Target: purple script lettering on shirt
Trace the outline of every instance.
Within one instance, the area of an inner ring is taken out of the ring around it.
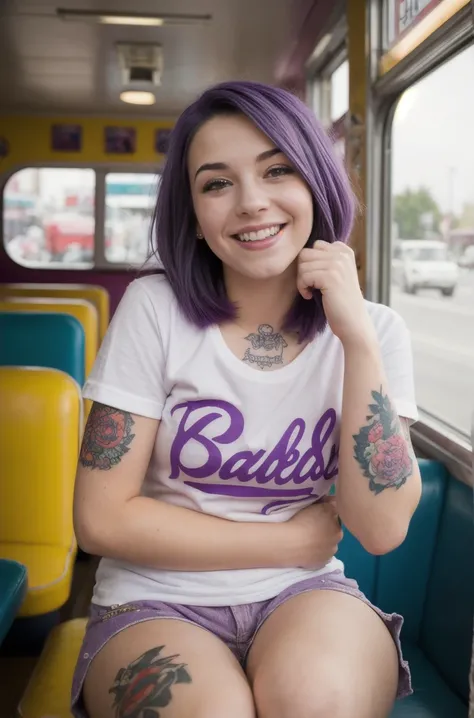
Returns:
[[[241,437],[244,429],[244,418],[241,412],[229,402],[216,400],[198,400],[181,403],[172,408],[171,415],[179,410],[183,411],[170,451],[171,479],[178,479],[181,473],[188,477],[200,481],[184,481],[187,485],[209,493],[239,497],[285,497],[267,504],[261,511],[265,514],[311,497],[315,499],[327,492],[327,483],[320,491],[313,485],[320,480],[326,482],[334,478],[338,471],[338,449],[334,443],[330,447],[326,464],[323,452],[336,426],[336,413],[334,409],[327,409],[316,424],[311,437],[311,447],[303,453],[298,448],[307,426],[302,418],[294,419],[271,451],[266,454],[263,449],[255,451],[246,450],[237,452],[224,462],[218,445],[229,445]],[[187,443],[192,441],[198,442],[207,454],[206,460],[198,467],[185,466],[181,455]],[[206,483],[201,480],[214,477],[213,483]],[[239,485],[223,483],[231,480],[237,480]],[[222,482],[215,482],[217,475]],[[251,480],[254,484],[248,485]]]

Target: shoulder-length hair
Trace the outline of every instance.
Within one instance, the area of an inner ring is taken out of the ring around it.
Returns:
[[[306,246],[310,247],[318,238],[330,242],[347,241],[353,224],[355,200],[345,169],[335,152],[331,141],[308,107],[288,91],[254,82],[233,81],[219,84],[207,90],[181,114],[171,135],[168,153],[159,188],[152,228],[152,252],[159,261],[173,290],[182,311],[189,321],[202,328],[238,317],[238,308],[228,299],[225,287],[222,263],[209,248],[206,242],[196,239],[197,220],[194,212],[187,165],[187,157],[190,144],[198,129],[208,120],[218,114],[240,113],[248,117],[285,154],[308,185],[314,200],[314,217],[312,231]],[[283,330],[297,333],[300,342],[312,338],[326,327],[321,292],[315,289],[312,300],[304,300],[298,292],[285,320]]]

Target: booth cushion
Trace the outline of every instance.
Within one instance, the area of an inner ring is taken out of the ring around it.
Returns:
[[[72,718],[70,710],[72,678],[86,626],[87,619],[74,619],[54,628],[50,634],[24,694],[18,707],[18,715],[24,718],[43,718],[50,716],[56,718]]]
[[[26,566],[28,573],[28,590],[20,609],[19,616],[36,616],[45,614],[57,609],[65,603],[69,597],[72,579],[74,560],[77,550],[74,538],[69,549],[61,546],[31,545],[21,543],[15,544],[0,543],[0,556],[22,562]]]
[[[345,533],[338,555],[344,562],[347,575],[355,578],[366,595],[386,612],[403,614],[402,643],[405,656],[410,663],[415,694],[397,703],[390,718],[463,718],[467,715],[468,677],[472,645],[474,602],[474,573],[471,569],[474,543],[474,506],[472,489],[451,477],[441,463],[419,459],[423,488],[420,503],[412,519],[406,540],[397,550],[383,556],[370,556],[352,535]]]
[[[457,696],[453,693],[437,671],[420,649],[412,645],[404,645],[404,656],[409,662],[412,675],[414,694],[396,703],[389,718],[467,718],[467,708]]]
[[[26,297],[7,297],[0,301],[0,312],[29,312],[63,314],[67,314],[76,318],[83,326],[85,337],[85,368],[86,376],[90,373],[96,357],[98,346],[98,317],[96,308],[88,301],[76,299],[56,299],[46,297],[41,299]]]
[[[403,638],[416,643],[421,629],[421,621],[427,588],[446,491],[448,475],[442,464],[433,461],[419,460],[423,486],[420,503],[412,519],[407,537],[401,546],[385,556],[375,556],[368,554],[351,534],[346,531],[338,552],[338,557],[344,562],[346,575],[356,579],[361,589],[370,600],[388,613],[397,612],[404,616]],[[408,578],[411,584],[408,589],[407,582]]]
[[[38,283],[12,283],[0,285],[0,296],[11,296],[64,298],[83,299],[90,301],[97,309],[99,321],[98,330],[98,337],[99,343],[103,338],[107,330],[109,320],[110,308],[109,293],[104,287],[86,284]]]
[[[2,479],[0,483],[0,557],[15,559],[27,566],[29,574],[29,590],[19,615],[32,615],[59,608],[67,597],[72,576],[72,564],[71,555],[75,550],[72,514],[74,484],[79,448],[81,417],[81,399],[79,386],[70,376],[58,370],[46,368],[0,367],[0,453],[2,464]]]
[[[467,704],[469,697],[469,670],[472,646],[474,603],[474,572],[473,568],[474,538],[474,505],[472,488],[451,478],[449,483],[438,537],[437,548],[431,568],[431,572],[423,618],[422,631],[420,644],[424,652],[439,672]]]
[[[36,366],[56,368],[65,372],[71,376],[82,386],[85,379],[85,368],[84,364],[85,350],[85,336],[83,327],[77,318],[66,314],[59,314],[28,312],[0,313],[0,366]]]
[[[25,566],[19,562],[6,559],[0,559],[0,645],[8,632],[24,599],[27,589],[27,570]]]

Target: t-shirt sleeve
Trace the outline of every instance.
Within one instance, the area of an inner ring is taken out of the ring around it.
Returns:
[[[405,322],[397,313],[391,312],[381,343],[381,350],[391,398],[399,416],[409,419],[411,424],[418,420],[418,413],[415,395],[413,359],[411,340],[410,334]]]
[[[160,328],[154,303],[140,280],[135,280],[127,288],[119,305],[116,310],[98,353],[95,363],[83,389],[83,397],[116,408],[149,418],[160,419],[167,394],[164,379],[165,356]]]

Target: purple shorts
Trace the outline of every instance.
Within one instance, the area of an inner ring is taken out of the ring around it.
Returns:
[[[140,622],[159,618],[176,619],[195,624],[211,632],[225,643],[243,666],[257,632],[263,623],[277,607],[293,596],[312,590],[334,590],[341,591],[358,598],[368,604],[380,617],[388,629],[397,647],[399,659],[399,678],[397,699],[412,694],[411,678],[408,664],[403,658],[400,641],[400,633],[404,618],[397,614],[386,614],[376,607],[360,592],[357,582],[344,576],[340,570],[302,581],[286,589],[272,599],[242,605],[213,607],[171,604],[158,601],[142,601],[110,607],[91,604],[89,621],[73,678],[71,711],[76,718],[88,718],[82,699],[82,689],[86,674],[93,659],[112,637],[128,627]]]

